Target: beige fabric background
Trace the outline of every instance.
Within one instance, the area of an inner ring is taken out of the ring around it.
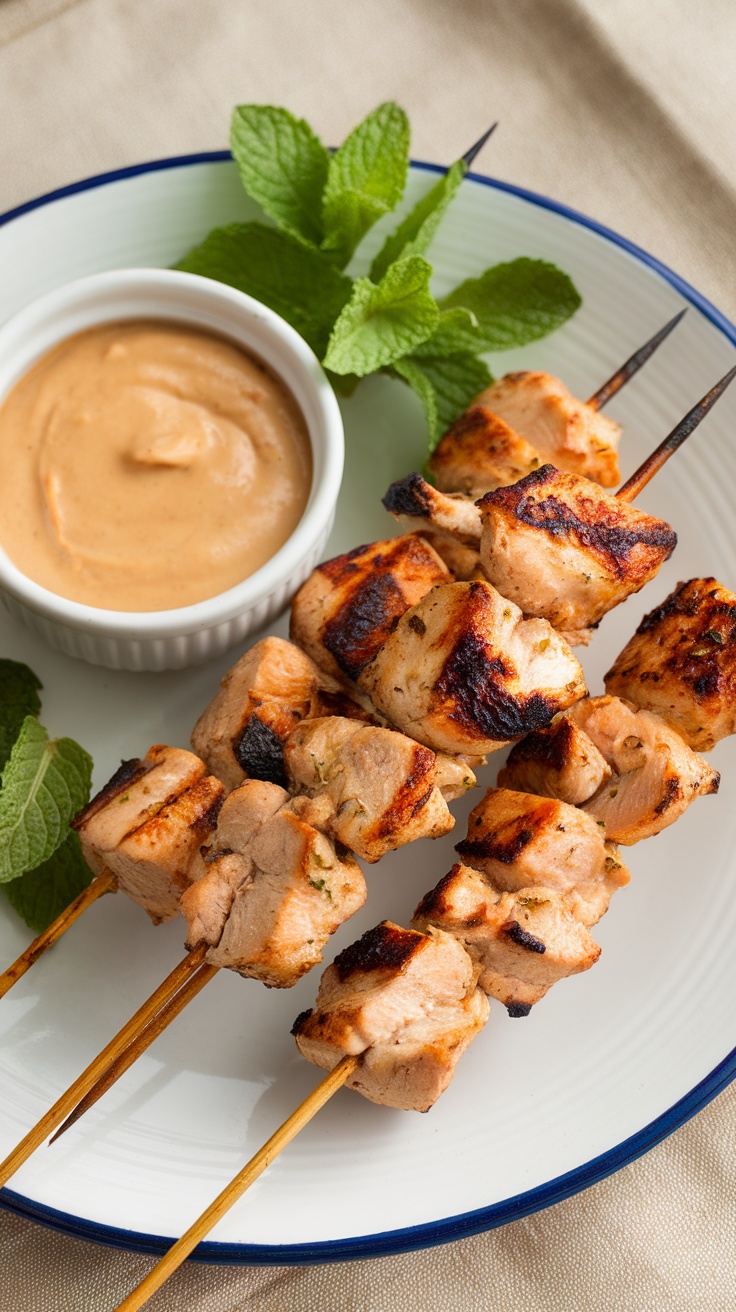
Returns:
[[[410,111],[416,156],[450,163],[497,116],[503,125],[477,167],[573,205],[622,232],[677,268],[733,318],[736,314],[736,5],[727,0],[457,0],[197,0],[0,0],[0,210],[87,174],[154,157],[224,146],[232,104],[258,100],[282,103],[308,118],[328,142],[336,142],[375,102],[394,96]],[[418,1254],[315,1269],[205,1268],[188,1265],[149,1304],[154,1312],[380,1312],[731,1312],[736,1308],[736,1087],[643,1159],[577,1198],[492,1233]],[[70,1240],[0,1211],[0,1312],[109,1312],[142,1276],[150,1260]]]

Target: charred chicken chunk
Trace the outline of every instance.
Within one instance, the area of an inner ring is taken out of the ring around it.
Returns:
[[[538,885],[558,892],[573,915],[584,924],[593,924],[604,914],[614,892],[629,882],[629,874],[613,842],[607,841],[605,832],[589,815],[577,808],[556,800],[501,788],[489,790],[469,816],[467,838],[455,846],[464,863],[480,870],[497,889],[515,892]]]
[[[698,796],[717,792],[720,776],[705,760],[690,749],[679,735],[654,714],[616,697],[602,696],[586,699],[568,712],[569,716],[592,740],[611,768],[613,774],[584,806],[584,810],[603,826],[609,839],[628,845],[655,834],[673,823]]]
[[[446,565],[454,580],[465,581],[485,578],[481,567],[479,550],[464,544],[446,533],[423,530],[421,535],[434,549]]]
[[[603,487],[614,487],[620,480],[617,451],[622,430],[619,425],[586,403],[575,398],[560,380],[540,370],[508,373],[478,396],[475,403],[489,409],[534,446],[543,460],[553,462],[558,468],[587,477]]]
[[[225,790],[220,781],[206,774],[204,762],[190,752],[157,744],[142,758],[123,762],[119,770],[74,820],[73,827],[78,831],[85,861],[97,875],[107,868],[115,878],[118,888],[142,906],[156,925],[177,915],[180,897],[191,881],[191,864],[199,849],[213,831]]]
[[[300,721],[311,716],[338,713],[368,719],[368,715],[335,681],[321,672],[311,659],[294,644],[274,636],[263,639],[243,655],[227,673],[216,696],[199,719],[192,734],[192,746],[208,767],[229,788],[237,787],[247,777],[268,780],[286,787],[283,749],[285,740]]]
[[[485,405],[475,404],[465,411],[440,440],[428,463],[428,468],[439,490],[448,493],[463,493],[476,499],[494,488],[512,483],[539,467],[542,461],[536,448]]]
[[[505,766],[498,774],[498,787],[559,799],[578,807],[593,796],[611,778],[612,769],[588,735],[565,713],[556,719],[548,729],[529,734],[511,749]]]
[[[513,892],[499,891],[481,872],[457,863],[432,891],[426,895],[415,912],[412,927],[426,932],[432,925],[456,936],[480,968],[479,985],[487,994],[503,1003],[513,1017],[524,1016],[556,981],[592,967],[601,953],[584,924],[574,916],[558,889],[536,885]]]
[[[296,729],[286,744],[286,766],[291,788],[314,801],[301,813],[368,862],[376,862],[387,852],[422,837],[438,837],[453,828],[454,822],[445,798],[457,797],[475,785],[475,777],[468,766],[443,758],[403,734],[338,717],[308,720]]]
[[[676,546],[676,536],[669,525],[604,492],[588,480],[547,465],[512,486],[488,493],[479,503],[483,522],[481,562],[488,579],[506,596],[517,603],[525,614],[544,617],[573,642],[588,642],[591,632],[607,612],[651,580]]]
[[[410,534],[364,546],[320,565],[298,592],[292,604],[290,635],[320,667],[338,679],[354,679],[380,648],[400,617],[437,583],[448,581],[450,574],[443,562],[425,539]]]
[[[694,750],[710,750],[720,739],[736,731],[736,595],[713,578],[694,578],[678,585],[666,600],[644,617],[635,634],[618,657],[605,679],[607,692],[625,698],[661,716]]]
[[[457,939],[435,928],[423,934],[385,921],[338,955],[322,976],[315,1007],[297,1017],[293,1030],[300,1053],[320,1068],[331,1070],[345,1054],[362,1054],[362,1060],[346,1084],[372,1101],[406,1110],[428,1111],[450,1082],[460,1057],[484,1024],[490,1011],[486,995],[476,985],[477,969]]]
[[[382,500],[385,509],[396,518],[408,520],[407,527],[419,531],[430,525],[437,533],[450,536],[460,543],[478,548],[481,537],[481,515],[474,501],[467,496],[444,493],[431,486],[419,473],[414,472],[391,485]]]
[[[440,752],[484,754],[549,723],[553,716],[583,695],[585,688],[581,667],[560,635],[545,620],[524,620],[520,610],[485,581],[439,585],[401,618],[373,660],[361,672],[359,683],[379,710],[405,733]]]
[[[333,843],[296,814],[285,791],[272,783],[248,781],[229,795],[222,808],[215,838],[201,858],[200,876],[182,897],[181,908],[187,920],[188,945],[208,944],[207,961],[275,987],[290,987],[322,958],[322,950],[332,933],[363,904],[367,892],[357,861],[348,853],[338,854]]]

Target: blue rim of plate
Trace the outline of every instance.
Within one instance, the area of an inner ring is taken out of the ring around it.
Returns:
[[[308,1265],[390,1255],[435,1246],[483,1232],[542,1210],[606,1178],[651,1149],[696,1114],[736,1078],[736,1047],[716,1068],[668,1110],[626,1140],[592,1160],[540,1186],[487,1207],[431,1223],[359,1237],[306,1244],[256,1245],[201,1242],[189,1260],[222,1265]],[[514,196],[577,223],[615,245],[658,274],[694,306],[736,346],[736,327],[709,300],[665,265],[632,242],[577,211],[534,192],[471,171],[466,177],[474,182]],[[169,1248],[174,1239],[94,1223],[43,1205],[5,1188],[0,1190],[0,1207],[75,1237],[112,1247],[159,1256]],[[196,165],[232,161],[230,151],[214,151],[160,159],[95,175],[28,201],[0,216],[0,227],[36,209],[78,193],[151,172]],[[412,161],[412,166],[433,173],[445,173],[444,167],[423,161]]]

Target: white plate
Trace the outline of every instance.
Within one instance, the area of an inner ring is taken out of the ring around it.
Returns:
[[[732,894],[736,817],[736,742],[721,743],[711,758],[725,773],[721,796],[698,801],[672,829],[630,851],[632,879],[595,932],[604,949],[595,970],[560,984],[525,1020],[510,1020],[498,1004],[444,1096],[427,1117],[387,1110],[343,1090],[220,1223],[197,1255],[214,1262],[308,1262],[416,1248],[487,1228],[565,1197],[631,1160],[705,1104],[736,1072],[736,899]],[[68,1231],[132,1248],[158,1251],[182,1232],[315,1083],[317,1072],[297,1055],[288,1031],[295,1015],[314,1001],[317,972],[291,991],[270,991],[223,971],[90,1115],[57,1145],[37,1151],[0,1197],[7,1206]],[[626,424],[622,465],[626,476],[676,421],[733,363],[736,330],[677,277],[611,234],[547,201],[477,178],[465,182],[433,248],[438,293],[497,261],[524,255],[550,258],[570,272],[585,298],[582,310],[553,338],[496,359],[497,370],[536,365],[560,373],[577,394],[590,394],[624,358],[688,300],[690,313],[609,412]],[[0,1157],[33,1124],[184,953],[181,921],[155,930],[138,907],[119,897],[102,899],[0,1005]],[[0,228],[0,284],[6,316],[45,290],[77,275],[115,266],[171,263],[215,224],[250,214],[231,163],[217,155],[148,165],[86,182],[15,211]],[[160,740],[186,746],[191,726],[236,653],[212,666],[166,676],[117,674],[71,661],[44,646],[0,611],[0,654],[29,662],[45,683],[43,719],[53,732],[72,734],[94,753],[98,786],[120,762]],[[642,497],[646,508],[671,520],[681,538],[674,558],[645,592],[607,618],[584,660],[592,691],[641,616],[681,578],[712,573],[736,587],[731,505],[736,478],[736,387]],[[394,532],[379,500],[391,480],[421,465],[425,431],[417,403],[401,384],[375,378],[345,405],[347,470],[331,552]],[[406,924],[419,897],[451,866],[452,837],[403,849],[368,871],[368,906],[333,939],[332,955],[385,916]],[[3,902],[0,906],[0,963],[10,962],[29,940],[27,930]],[[409,178],[412,200],[434,180],[418,165]],[[463,836],[468,804],[459,809],[455,840]],[[482,773],[485,786],[494,781],[498,758]]]

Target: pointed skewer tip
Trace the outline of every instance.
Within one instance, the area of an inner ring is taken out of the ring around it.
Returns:
[[[498,121],[495,121],[477,142],[466,152],[461,157],[462,160],[468,170],[469,170],[481,150],[498,126]]]
[[[689,308],[686,306],[661,328],[624,363],[596,392],[586,403],[598,411],[632,378],[679,323]]]

